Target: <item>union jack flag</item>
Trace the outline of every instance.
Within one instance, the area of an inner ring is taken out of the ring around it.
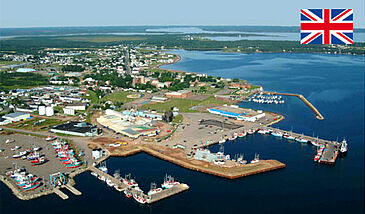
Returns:
[[[301,44],[353,44],[353,9],[301,9]]]

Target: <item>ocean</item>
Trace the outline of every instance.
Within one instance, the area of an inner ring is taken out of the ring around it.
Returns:
[[[338,159],[334,166],[320,165],[313,162],[315,148],[309,145],[292,142],[267,135],[256,134],[225,144],[224,151],[232,156],[238,153],[244,153],[246,161],[253,159],[255,153],[259,153],[262,159],[276,159],[286,164],[287,168],[233,180],[226,179],[189,170],[161,160],[143,153],[125,158],[111,158],[106,162],[111,174],[115,170],[120,170],[121,174],[131,173],[144,191],[148,191],[150,182],[161,184],[166,173],[170,174],[180,181],[190,185],[190,190],[151,205],[140,205],[111,188],[87,172],[76,177],[76,188],[82,192],[82,196],[75,196],[65,190],[71,199],[64,201],[54,194],[29,201],[18,200],[4,184],[0,183],[0,213],[98,213],[257,213],[364,213],[364,79],[365,63],[364,56],[352,56],[319,54],[269,53],[247,54],[175,50],[182,58],[178,63],[164,66],[162,68],[209,74],[216,76],[245,79],[254,84],[262,85],[264,89],[282,92],[301,93],[311,101],[326,118],[322,121],[317,120],[313,112],[298,99],[285,97],[285,104],[279,105],[240,103],[240,106],[267,110],[283,114],[286,119],[273,126],[280,128],[332,140],[347,138],[349,149],[347,156]],[[214,151],[218,151],[219,145],[210,148]]]

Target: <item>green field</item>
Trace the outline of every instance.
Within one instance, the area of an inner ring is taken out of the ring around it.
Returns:
[[[49,127],[52,126],[58,125],[63,123],[65,122],[57,119],[55,119],[51,118],[47,119],[46,118],[44,122],[38,124],[34,124],[37,122],[43,119],[44,118],[35,118],[31,119],[17,123],[8,124],[7,127],[9,128],[13,128],[26,130],[35,131],[48,131]]]
[[[172,98],[168,101],[164,103],[161,103],[147,104],[142,107],[145,109],[150,109],[160,111],[171,111],[172,108],[175,107],[179,108],[180,112],[195,112],[195,110],[191,110],[190,108],[194,106],[201,105],[201,106],[212,105],[221,105],[226,104],[225,102],[218,100],[217,100],[212,96],[210,96],[210,97],[206,99],[201,101],[197,100],[185,99]]]
[[[117,91],[115,92],[110,94],[102,98],[103,101],[107,101],[120,102],[124,103],[129,102],[134,100],[136,99],[131,98],[127,98],[128,95],[132,94],[131,92]]]

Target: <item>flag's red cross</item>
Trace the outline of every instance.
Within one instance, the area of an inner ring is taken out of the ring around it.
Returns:
[[[330,35],[331,37],[330,31],[333,30],[339,31],[344,30],[353,30],[353,24],[351,23],[331,23],[330,20],[330,9],[324,9],[324,13],[323,18],[324,16],[324,22],[322,23],[301,23],[301,30],[323,30],[324,32],[324,43],[322,44],[330,44]],[[316,19],[308,14],[303,10],[300,11],[314,21],[318,21]],[[347,11],[336,17],[332,20],[335,21],[337,20],[347,13]],[[352,43],[352,41],[345,37],[342,38],[344,38]],[[310,42],[311,39],[306,40]],[[321,34],[319,33],[314,36]]]

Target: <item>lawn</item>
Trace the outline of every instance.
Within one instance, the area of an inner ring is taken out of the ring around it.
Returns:
[[[26,62],[18,61],[8,61],[0,60],[0,65],[6,65],[21,64]]]

